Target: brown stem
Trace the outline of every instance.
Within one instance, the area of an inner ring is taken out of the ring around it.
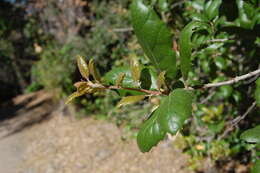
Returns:
[[[222,139],[228,135],[228,133],[229,133],[233,130],[235,126],[237,126],[240,121],[246,118],[247,115],[253,110],[256,105],[256,102],[253,102],[253,103],[247,110],[243,115],[236,118],[230,122],[229,122],[228,126],[229,126],[223,133],[222,135],[218,137],[219,140]]]
[[[165,93],[158,91],[147,90],[145,89],[132,88],[117,86],[105,86],[105,88],[110,89],[121,89],[135,91],[142,92],[150,95],[157,96],[162,95],[166,95]]]
[[[216,83],[211,83],[203,85],[204,86],[200,89],[212,88],[213,87],[218,87],[226,85],[230,85],[246,79],[254,76],[260,74],[260,69],[258,69],[254,71],[241,76],[238,76],[230,80]]]
[[[194,89],[204,89],[218,87],[226,85],[230,85],[246,79],[260,74],[260,69],[257,70],[241,76],[238,76],[230,80],[222,82],[215,83],[211,83],[200,86],[196,86],[192,88],[185,85],[185,88],[193,90]],[[155,91],[143,89],[137,88],[133,88],[118,86],[110,86],[104,85],[97,83],[93,83],[90,81],[88,81],[88,85],[89,83],[90,87],[100,89],[113,89],[117,90],[120,89],[129,90],[133,91],[142,92],[146,94],[154,96],[165,95],[169,95],[170,92],[166,90],[166,91],[163,92],[159,91]]]

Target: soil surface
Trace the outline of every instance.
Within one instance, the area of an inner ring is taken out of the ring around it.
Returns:
[[[126,140],[122,140],[122,129],[118,128],[113,124],[103,120],[96,120],[92,117],[76,120],[71,112],[65,107],[60,104],[54,108],[50,106],[49,95],[43,92],[34,94],[32,99],[15,111],[15,118],[10,118],[11,115],[2,115],[8,118],[0,122],[0,173],[13,173],[17,172],[22,173],[91,173],[188,173],[186,161],[187,157],[174,148],[170,140],[162,142],[150,152],[144,154],[139,151],[135,140],[131,139]],[[20,99],[18,102],[12,101],[14,107],[29,99],[28,98]],[[9,113],[2,110],[1,114]]]

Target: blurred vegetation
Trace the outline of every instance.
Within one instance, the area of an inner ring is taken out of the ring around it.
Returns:
[[[58,98],[63,99],[74,90],[73,83],[81,78],[76,68],[75,55],[81,55],[88,59],[93,58],[103,75],[114,67],[118,67],[129,64],[130,59],[134,57],[139,59],[143,64],[149,64],[148,60],[144,57],[131,28],[129,10],[130,0],[93,0],[89,1],[77,0],[58,1],[54,0],[41,0],[37,1],[24,1],[11,3],[7,1],[0,1],[0,101],[3,102],[20,93],[36,91],[43,88],[54,92]],[[171,28],[177,42],[181,31],[190,20],[212,21],[212,25],[215,29],[214,38],[202,32],[195,33],[192,39],[196,53],[193,57],[193,72],[189,74],[191,79],[189,83],[193,85],[205,84],[211,81],[220,81],[245,74],[260,67],[260,12],[258,0],[247,1],[246,6],[242,9],[238,7],[239,0],[223,1],[219,8],[219,18],[213,21],[205,7],[206,1],[202,0],[187,1],[161,0],[151,0],[160,16]],[[201,162],[209,159],[216,165],[222,168],[229,163],[231,158],[243,165],[248,165],[259,156],[259,151],[250,152],[253,146],[242,141],[239,137],[243,131],[260,123],[259,114],[259,109],[255,109],[226,135],[226,131],[233,119],[243,114],[252,103],[255,87],[254,83],[255,79],[238,83],[231,86],[227,86],[196,93],[197,103],[194,107],[194,116],[188,121],[189,125],[185,126],[184,132],[178,136],[177,144],[185,152],[191,155],[190,167],[195,170],[202,170]],[[128,106],[120,109],[115,107],[119,97],[114,91],[79,98],[76,102],[77,107],[86,115],[94,114],[99,118],[105,118],[111,120],[128,131],[135,133],[141,123],[151,111],[158,103],[157,99],[150,100],[152,104],[144,100],[141,104]]]

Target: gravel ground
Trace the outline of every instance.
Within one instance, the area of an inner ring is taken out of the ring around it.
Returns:
[[[122,130],[118,129],[114,124],[101,120],[96,120],[92,118],[87,118],[79,121],[69,116],[64,116],[57,114],[52,116],[53,118],[40,124],[34,125],[25,131],[28,144],[24,155],[23,156],[23,162],[20,166],[18,173],[189,173],[186,169],[186,157],[178,151],[173,148],[172,144],[168,141],[162,143],[150,152],[144,154],[139,151],[135,140],[130,139],[126,141],[121,141]]]

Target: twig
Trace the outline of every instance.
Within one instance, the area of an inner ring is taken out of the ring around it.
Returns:
[[[249,114],[253,109],[256,105],[256,102],[253,102],[253,103],[247,110],[243,115],[236,118],[231,122],[232,126],[235,126]]]
[[[105,86],[106,89],[117,89],[115,90],[121,89],[135,91],[142,92],[150,95],[157,96],[161,95],[165,95],[163,92],[150,90],[143,89],[137,88],[132,88],[117,86]]]
[[[116,28],[112,30],[115,32],[129,32],[133,31],[133,28]]]
[[[258,78],[260,75],[259,73],[258,75],[257,75],[251,79],[247,81],[246,81],[243,83],[247,85],[248,84],[249,84],[257,79],[258,79]],[[260,70],[260,63],[258,67]]]
[[[209,88],[222,86],[226,85],[230,85],[238,82],[242,80],[244,80],[253,76],[258,75],[260,74],[260,69],[256,70],[247,74],[240,76],[234,78],[230,80],[216,83],[211,83],[203,85],[202,88],[203,89]]]
[[[163,92],[161,91],[157,91],[149,90],[138,88],[133,88],[118,86],[111,86],[103,85],[99,83],[92,83],[91,81],[87,81],[89,86],[92,88],[101,89],[114,89],[118,90],[120,89],[136,91],[145,93],[151,96],[168,95],[169,95],[169,91],[167,91],[167,90]],[[199,86],[192,88],[185,85],[185,88],[188,89],[192,90],[195,89],[204,89],[217,87],[225,85],[230,85],[236,83],[240,81],[251,77],[256,75],[260,74],[260,69],[257,70],[244,75],[236,77],[230,80],[222,82],[216,83],[212,83],[200,86]],[[212,96],[211,94],[210,97]],[[210,98],[205,98],[208,99]]]
[[[205,103],[216,93],[215,88],[211,88],[209,91],[210,94],[205,98],[199,102],[201,103],[199,104],[204,104]]]
[[[93,83],[90,81],[88,81],[88,85],[92,88],[99,89],[110,89],[121,90],[119,89],[128,90],[142,92],[152,96],[167,95],[166,93],[159,91],[148,90],[139,88],[133,88],[118,86],[113,86],[103,85],[99,83]]]
[[[226,129],[221,136],[218,137],[218,141],[219,140],[223,138],[228,135],[228,133],[232,131],[233,130],[235,126],[237,126],[240,121],[246,118],[247,115],[253,110],[256,105],[256,102],[253,102],[253,103],[247,110],[243,115],[236,118],[229,123],[229,128]]]
[[[224,42],[229,40],[231,39],[214,39],[206,41],[206,43],[210,43],[219,42]]]

